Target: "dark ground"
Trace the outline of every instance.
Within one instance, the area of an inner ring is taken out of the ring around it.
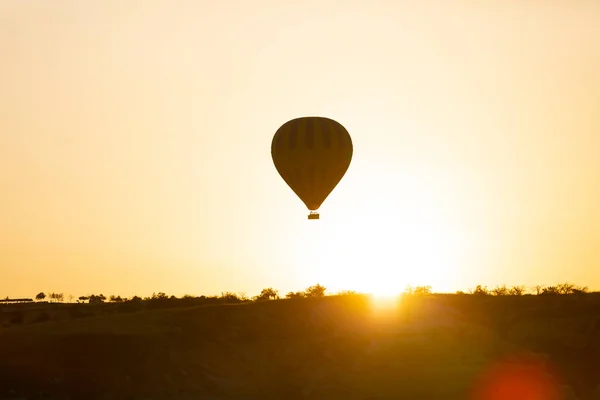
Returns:
[[[367,299],[359,296],[335,296],[318,299],[280,300],[238,304],[227,304],[115,313],[113,305],[47,305],[42,309],[27,305],[5,308],[1,314],[4,328],[0,328],[0,398],[41,399],[324,399],[475,399],[520,398],[509,390],[532,391],[550,399],[599,399],[600,371],[600,295],[594,293],[583,295],[525,296],[434,295],[423,297],[407,297],[396,311],[378,312]]]

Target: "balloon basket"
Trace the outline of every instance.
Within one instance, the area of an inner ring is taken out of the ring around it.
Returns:
[[[320,218],[320,216],[317,212],[313,211],[312,210],[308,216],[308,219],[311,220],[315,220]]]

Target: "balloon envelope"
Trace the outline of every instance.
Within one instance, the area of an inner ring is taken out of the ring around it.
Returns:
[[[303,117],[289,120],[277,130],[272,140],[271,153],[276,169],[284,180],[296,194],[311,211],[317,210],[340,181],[346,172],[351,162],[353,151],[353,145],[350,135],[342,125],[331,119],[323,117]]]

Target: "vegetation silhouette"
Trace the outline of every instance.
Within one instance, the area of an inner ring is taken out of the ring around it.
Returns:
[[[251,298],[244,293],[223,292],[214,296],[173,296],[159,291],[147,297],[93,294],[76,298],[53,292],[40,292],[26,303],[6,302],[0,304],[0,397],[65,396],[85,398],[165,397],[172,398],[332,398],[470,398],[480,398],[492,381],[487,371],[506,370],[506,365],[542,369],[553,386],[547,389],[574,399],[591,399],[600,394],[600,294],[571,283],[530,287],[501,285],[490,289],[480,284],[466,292],[434,293],[429,286],[406,287],[397,298],[398,307],[383,316],[372,312],[378,301],[370,295],[353,291],[330,293],[320,283],[282,296],[277,288],[267,287]],[[501,359],[503,368],[492,367]]]

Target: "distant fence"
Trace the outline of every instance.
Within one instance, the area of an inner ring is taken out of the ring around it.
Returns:
[[[24,303],[32,303],[33,301],[33,299],[27,298],[21,298],[17,299],[4,299],[0,300],[0,304],[5,304]]]

